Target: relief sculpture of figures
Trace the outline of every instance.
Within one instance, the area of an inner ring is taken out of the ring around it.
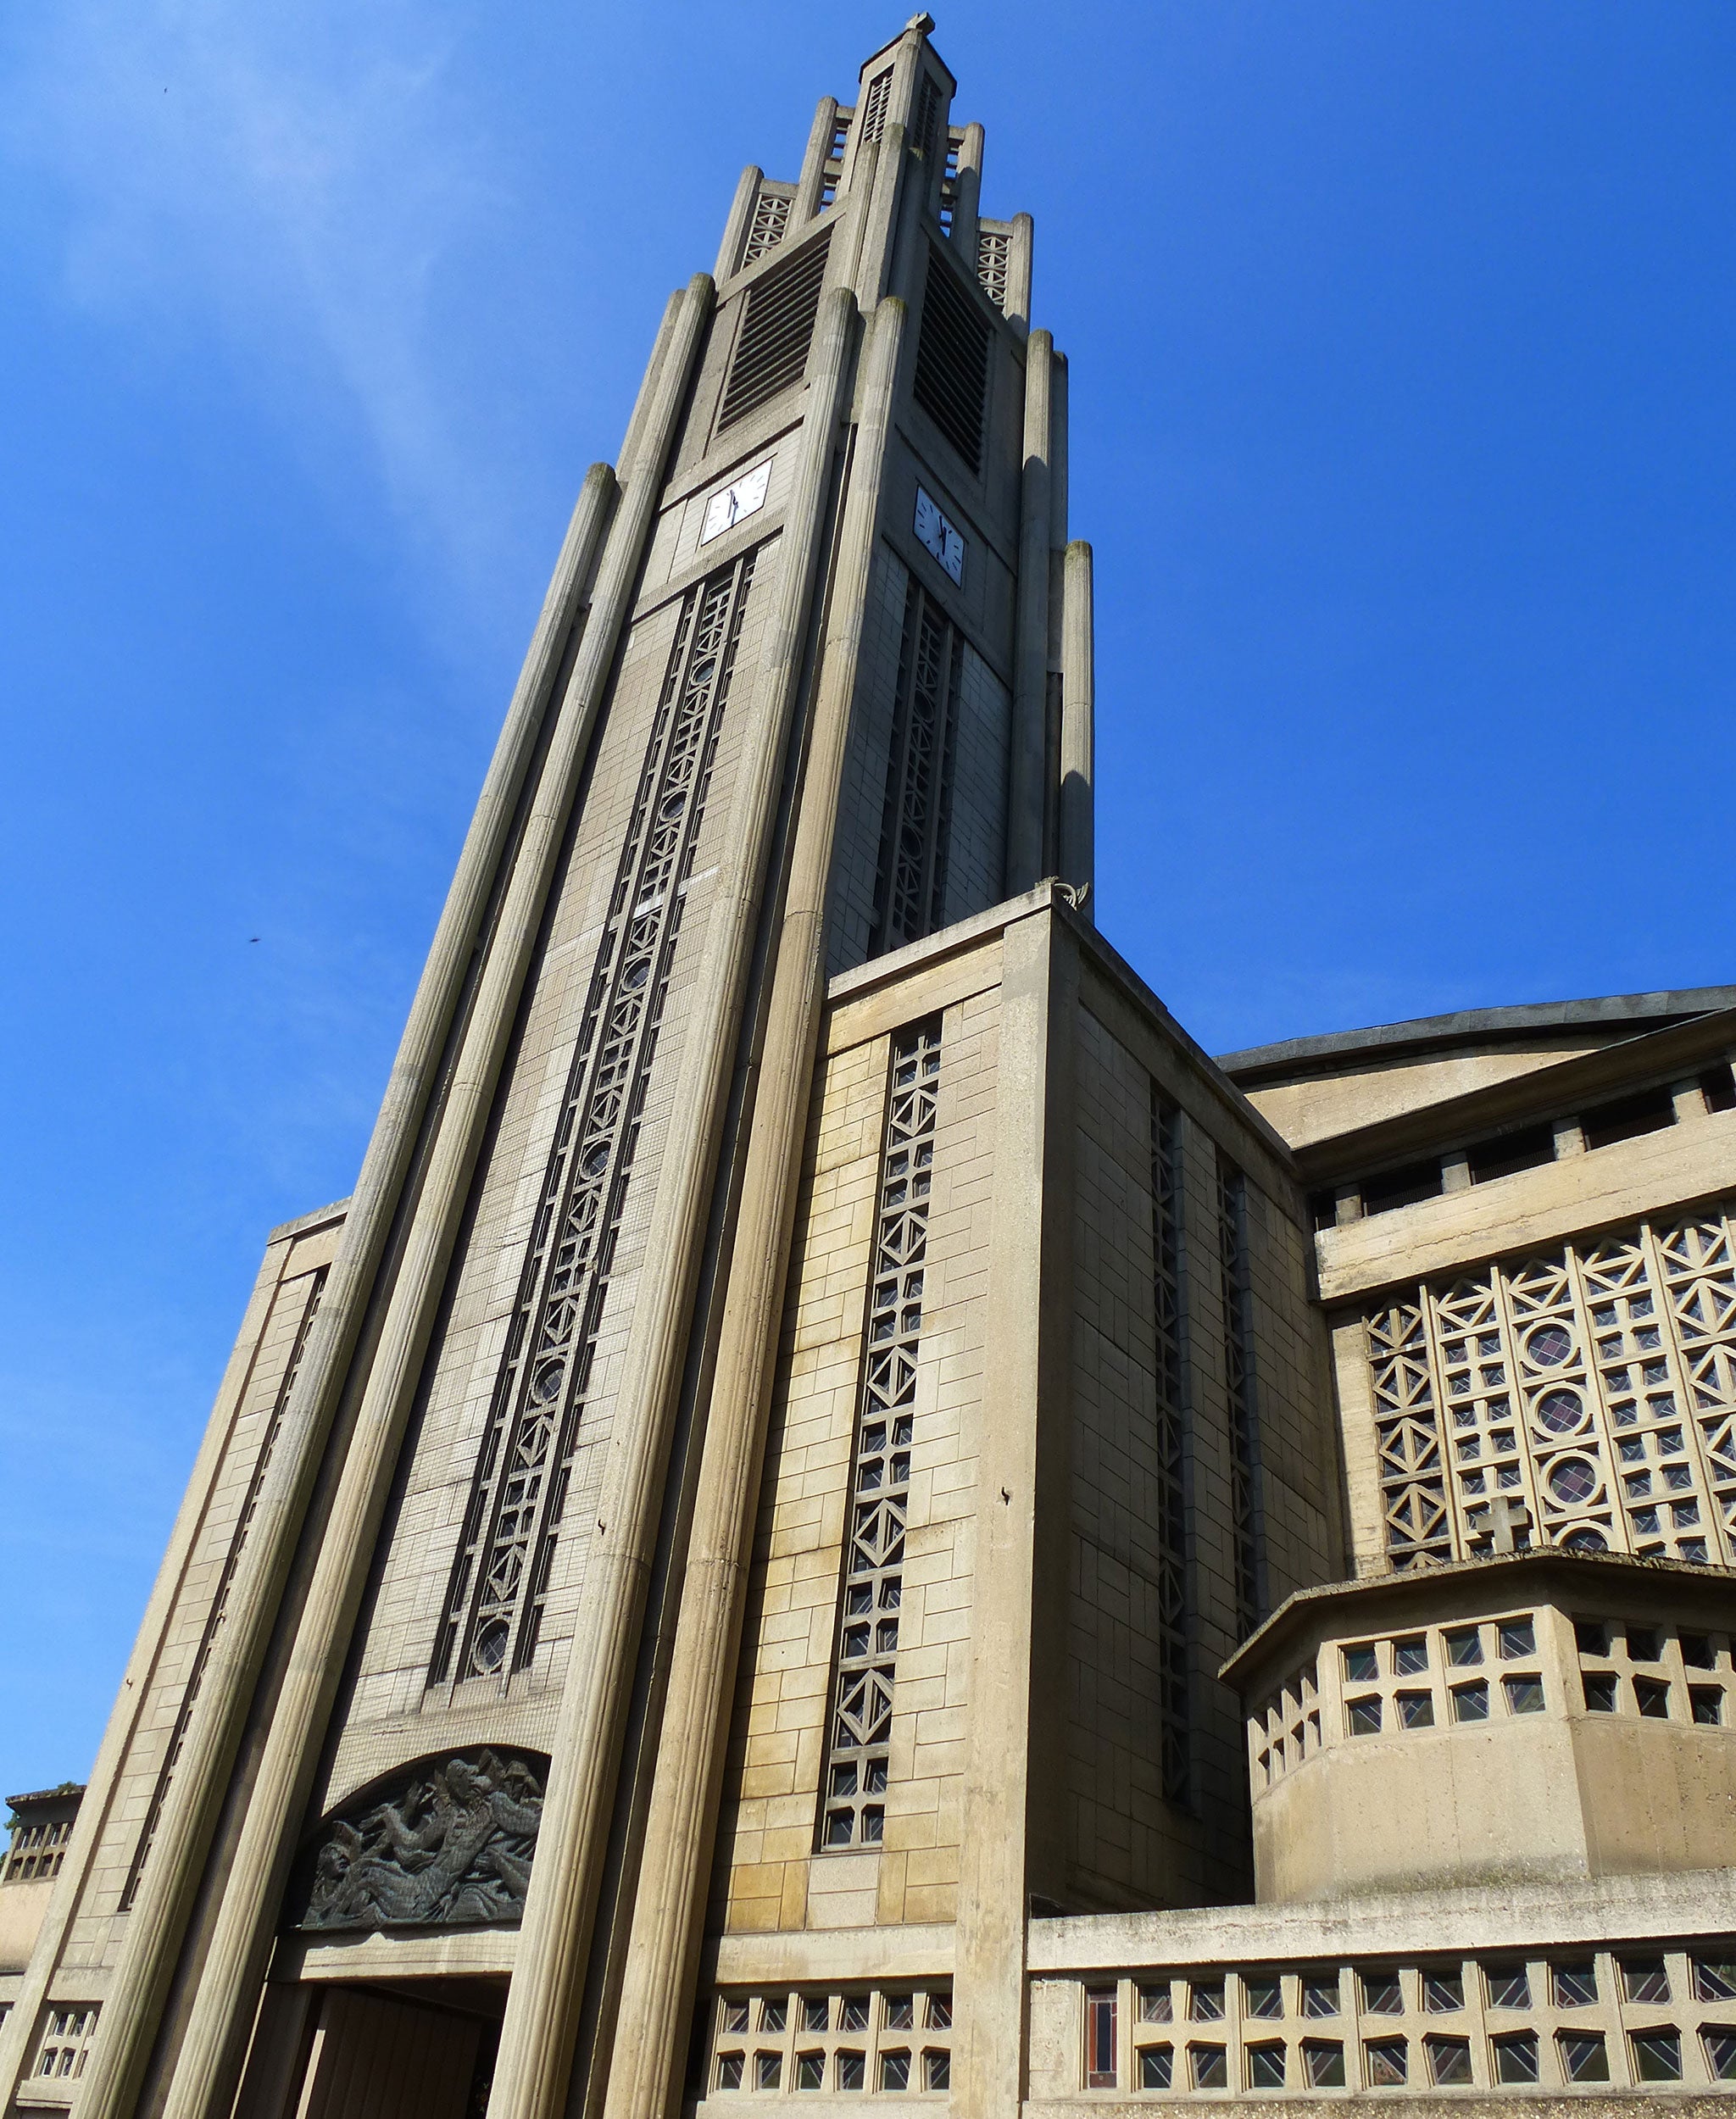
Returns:
[[[541,1816],[544,1780],[526,1759],[484,1750],[419,1766],[398,1794],[328,1821],[314,1860],[304,1910],[296,1925],[304,1930],[348,1930],[410,1927],[514,1924],[520,1919]]]

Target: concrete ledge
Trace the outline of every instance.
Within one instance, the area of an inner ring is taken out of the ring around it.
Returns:
[[[1265,1961],[1301,1957],[1354,1959],[1498,1951],[1717,1934],[1736,1922],[1728,1869],[1633,1876],[1412,1893],[1268,1906],[1217,1906],[1143,1914],[1071,1917],[1030,1923],[1027,1963],[1032,1975]]]
[[[704,1958],[704,1978],[720,1984],[764,1986],[843,1982],[915,1981],[952,1975],[955,1933],[952,1925],[934,1924],[725,1935],[709,1942]]]
[[[1356,1299],[1378,1289],[1427,1280],[1487,1260],[1546,1248],[1592,1232],[1673,1213],[1694,1203],[1736,1191],[1736,1111],[1671,1128],[1317,1233],[1321,1301],[1328,1305]]]

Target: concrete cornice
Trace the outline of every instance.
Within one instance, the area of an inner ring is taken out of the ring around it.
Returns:
[[[1554,1033],[1664,1026],[1666,1022],[1736,1007],[1736,986],[1613,996],[1472,1010],[1284,1041],[1219,1055],[1217,1064],[1244,1087],[1275,1079],[1345,1071],[1359,1063],[1417,1056],[1470,1045],[1546,1037]]]
[[[1390,1605],[1395,1611],[1440,1602],[1444,1594],[1478,1582],[1488,1585],[1488,1602],[1498,1604],[1535,1596],[1537,1587],[1548,1582],[1570,1586],[1574,1595],[1610,1603],[1644,1593],[1674,1599],[1687,1592],[1697,1600],[1722,1601],[1728,1620],[1736,1619],[1736,1574],[1691,1563],[1609,1553],[1580,1553],[1554,1545],[1528,1550],[1435,1564],[1310,1587],[1293,1593],[1220,1667],[1219,1678],[1240,1690],[1251,1674],[1292,1654],[1294,1638],[1318,1626],[1321,1614],[1339,1605]],[[1403,1621],[1359,1617],[1349,1630],[1360,1632]]]
[[[1528,1121],[1570,1115],[1599,1099],[1654,1081],[1666,1082],[1723,1055],[1736,1042],[1736,1005],[1642,1033],[1521,1075],[1414,1109],[1376,1123],[1309,1143],[1294,1151],[1303,1181],[1311,1187],[1372,1171],[1444,1146],[1495,1134]]]

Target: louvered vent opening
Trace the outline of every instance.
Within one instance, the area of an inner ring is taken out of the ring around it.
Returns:
[[[932,76],[926,76],[922,81],[919,95],[912,143],[916,152],[926,158],[932,151],[941,103],[941,92],[938,83]]]
[[[893,70],[889,67],[875,76],[869,86],[865,101],[862,135],[864,142],[877,142],[882,136]]]
[[[974,472],[981,469],[983,408],[991,327],[936,252],[930,251],[914,386],[914,397]]]
[[[829,231],[759,280],[748,291],[746,312],[721,406],[718,426],[723,430],[759,408],[802,376],[817,313],[829,242]]]

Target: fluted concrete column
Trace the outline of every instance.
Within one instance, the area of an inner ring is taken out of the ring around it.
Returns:
[[[1044,832],[1048,774],[1047,693],[1049,558],[1050,335],[1031,333],[1027,347],[1022,476],[1007,841],[1006,893],[1013,897],[1032,887],[1043,873]]]
[[[202,1877],[202,1871],[329,1433],[348,1379],[365,1311],[412,1167],[437,1073],[467,988],[543,722],[616,491],[612,471],[598,464],[586,479],[420,981],[284,1423],[300,1442],[275,1454],[230,1592],[225,1621],[208,1666],[132,1908],[82,2092],[81,2111],[91,2119],[120,2119],[136,2097]]]
[[[1065,565],[1060,826],[1060,876],[1077,891],[1081,910],[1094,920],[1091,895],[1094,884],[1094,680],[1093,556],[1090,544],[1077,540],[1066,547]]]
[[[406,1237],[287,1667],[277,1697],[164,2105],[164,2119],[209,2119],[237,2029],[251,2009],[278,1909],[277,1904],[329,1717],[473,1170],[579,780],[656,509],[663,472],[711,308],[712,282],[698,275],[676,305],[640,438],[603,555],[587,624],[527,815],[465,1027],[419,1198]],[[86,2102],[85,2114],[124,2119],[131,2106],[121,2077],[109,2070],[99,2080],[103,2100]]]
[[[806,148],[792,214],[793,234],[821,211],[821,194],[823,188],[826,161],[837,125],[837,100],[828,95],[820,99]]]
[[[742,173],[726,221],[716,259],[714,277],[719,284],[732,276],[738,268],[745,239],[764,178],[763,170],[757,165],[748,165]]]
[[[292,1238],[267,1246],[175,1525],[97,1753],[45,1918],[36,1936],[21,1987],[0,2029],[0,2111],[4,2111],[26,2063],[36,2023],[65,1936],[83,1903],[92,1858],[105,1833],[120,1770],[149,1707],[164,1641],[221,1471],[240,1404],[278,1288],[278,1276]]]
[[[876,311],[864,359],[859,422],[792,856],[715,1371],[615,2033],[605,2119],[665,2119],[684,2061],[765,1446],[809,1099],[825,987],[825,917],[834,840],[905,307],[890,298]]]
[[[554,2119],[565,2112],[597,1894],[604,1867],[624,1727],[689,1338],[691,1315],[766,875],[831,496],[833,459],[854,348],[856,305],[848,289],[825,297],[809,359],[804,425],[779,558],[776,602],[760,664],[765,704],[737,770],[737,813],[707,921],[703,968],[683,1040],[682,1056],[615,1411],[587,1575],[587,1625],[573,1643],[489,2108],[497,2119]]]
[[[1028,213],[1015,215],[1011,224],[1004,314],[1008,322],[1015,331],[1021,334],[1027,329],[1031,309],[1034,223]]]
[[[951,239],[972,279],[977,275],[980,196],[985,136],[983,125],[974,122],[965,126],[958,159]]]
[[[877,145],[871,186],[860,223],[860,258],[854,280],[859,301],[865,310],[872,311],[892,288],[896,257],[899,203],[902,197],[906,163],[906,129],[901,123],[888,122]]]

